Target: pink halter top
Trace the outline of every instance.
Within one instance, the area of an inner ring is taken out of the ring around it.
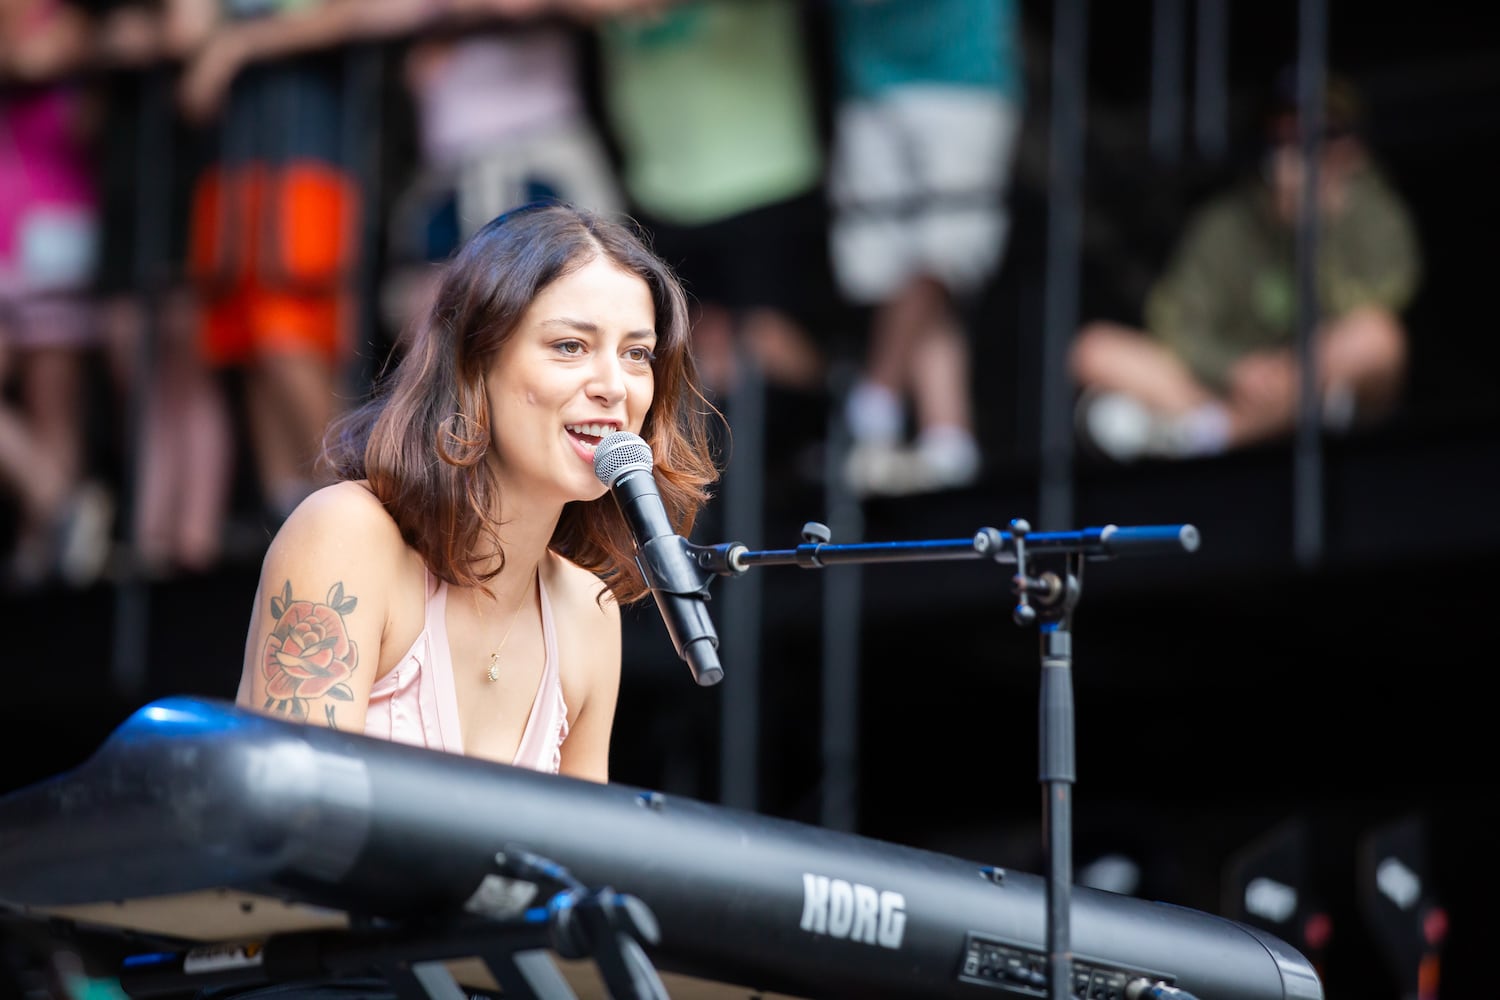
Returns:
[[[373,684],[366,716],[365,734],[398,742],[464,754],[460,725],[453,664],[446,626],[447,583],[439,580],[426,601],[424,628],[395,668]],[[538,584],[545,652],[543,673],[513,765],[556,774],[560,766],[560,748],[568,733],[567,710],[560,679],[555,628],[546,588],[539,575]],[[429,588],[435,578],[428,574]]]

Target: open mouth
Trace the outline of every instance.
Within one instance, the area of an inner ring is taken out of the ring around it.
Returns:
[[[614,424],[571,424],[564,426],[568,433],[590,453],[596,449],[603,437],[618,429]]]

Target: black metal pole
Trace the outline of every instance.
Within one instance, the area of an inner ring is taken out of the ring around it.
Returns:
[[[1297,85],[1303,181],[1297,226],[1296,255],[1298,297],[1296,342],[1300,365],[1299,407],[1294,455],[1294,556],[1299,564],[1310,569],[1321,561],[1324,547],[1323,464],[1316,342],[1320,315],[1316,274],[1319,243],[1319,208],[1320,160],[1323,138],[1327,34],[1326,0],[1300,0],[1299,15]]]
[[[1054,6],[1050,108],[1048,223],[1041,375],[1039,494],[1040,523],[1045,527],[1069,523],[1073,516],[1073,455],[1072,392],[1065,369],[1067,346],[1078,325],[1079,307],[1082,180],[1086,105],[1087,0],[1061,0]]]
[[[859,659],[862,592],[862,571],[856,564],[836,568],[822,580],[822,634],[821,735],[822,775],[819,824],[825,828],[852,832],[857,830],[859,787]],[[835,387],[825,459],[825,499],[832,536],[858,542],[863,538],[864,524],[862,505],[845,484],[842,465],[849,448],[847,425],[842,416],[842,401],[854,374],[851,366],[840,365],[832,378]]]
[[[1071,935],[1072,835],[1072,807],[1073,787],[1076,782],[1074,703],[1071,669],[1071,632],[1061,624],[1044,623],[1041,632],[1041,674],[1039,704],[1039,780],[1043,793],[1043,814],[1046,854],[1047,944],[1050,996],[1055,1000],[1071,995],[1072,966]]]
[[[141,326],[135,352],[133,377],[123,391],[124,421],[121,471],[121,494],[124,499],[126,554],[115,590],[110,677],[116,693],[132,701],[139,698],[147,683],[147,652],[149,640],[150,592],[139,568],[140,538],[136,529],[140,463],[142,459],[148,394],[152,389],[156,365],[166,261],[167,192],[184,178],[171,177],[163,151],[170,148],[172,107],[169,71],[164,65],[153,65],[142,71],[135,134],[135,190],[132,277],[141,307]]]
[[[1196,144],[1199,154],[1208,162],[1220,162],[1228,152],[1227,50],[1228,26],[1227,0],[1199,0],[1196,31],[1194,118]]]
[[[1152,43],[1151,48],[1149,133],[1153,156],[1160,163],[1176,167],[1180,159],[1182,147],[1182,129],[1185,103],[1183,85],[1185,58],[1185,0],[1154,0],[1152,11]]]
[[[722,617],[722,647],[733,651],[733,685],[722,687],[720,777],[720,800],[723,805],[755,811],[759,804],[759,761],[762,600],[761,582],[754,581],[725,605]],[[725,478],[724,508],[725,528],[731,538],[760,539],[764,516],[765,385],[763,374],[748,353],[741,350],[738,361],[739,374],[725,407],[733,429],[733,467]],[[735,317],[736,333],[740,333],[740,317]]]
[[[384,230],[381,212],[383,117],[381,98],[385,65],[382,51],[373,44],[352,45],[343,52],[343,68],[341,158],[356,179],[360,209],[359,246],[352,282],[353,328],[356,332],[356,356],[342,375],[345,389],[353,398],[361,398],[370,388],[385,359],[386,346],[380,330],[379,293],[380,247]]]

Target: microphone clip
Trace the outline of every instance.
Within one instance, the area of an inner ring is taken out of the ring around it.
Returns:
[[[709,600],[708,587],[713,576],[701,569],[697,550],[700,548],[679,535],[665,535],[646,540],[638,546],[637,563],[647,583],[653,591]]]

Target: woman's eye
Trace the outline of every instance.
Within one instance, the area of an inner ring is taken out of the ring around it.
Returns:
[[[575,340],[561,341],[555,346],[559,352],[568,355],[577,355],[582,353],[584,349],[584,345],[579,341]]]
[[[630,348],[626,356],[636,363],[647,364],[653,363],[656,359],[656,355],[648,349],[642,347]]]

